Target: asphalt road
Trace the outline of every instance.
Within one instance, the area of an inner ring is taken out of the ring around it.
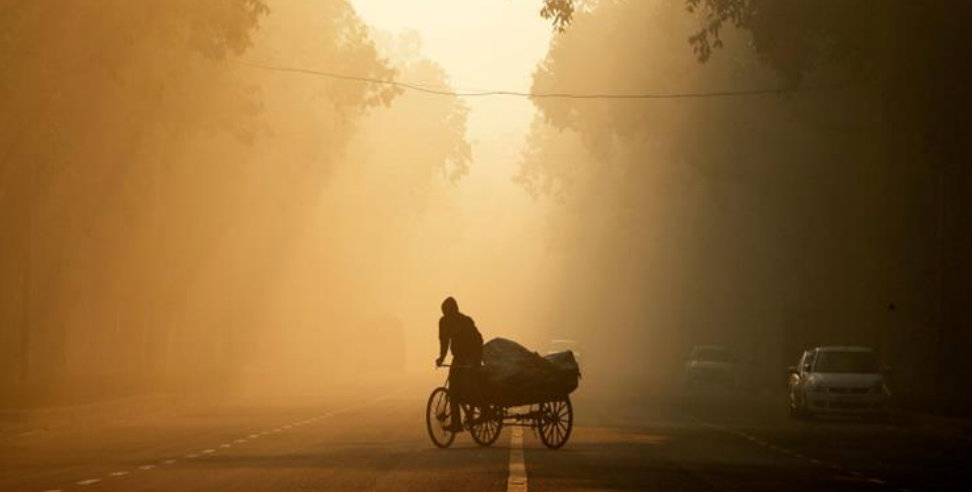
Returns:
[[[546,450],[529,429],[522,433],[522,453],[507,428],[491,448],[480,448],[466,435],[459,436],[451,449],[439,450],[430,443],[424,428],[424,404],[429,392],[439,380],[430,378],[386,391],[362,391],[357,394],[238,400],[233,403],[192,407],[104,421],[40,426],[0,435],[0,491],[302,491],[306,490],[421,491],[513,490],[526,484],[527,490],[850,490],[899,491],[968,489],[972,467],[968,432],[844,421],[792,422],[771,397],[656,397],[629,391],[622,396],[589,393],[582,387],[574,396],[576,420],[572,438],[562,450]],[[510,469],[522,455],[525,482],[510,482]]]

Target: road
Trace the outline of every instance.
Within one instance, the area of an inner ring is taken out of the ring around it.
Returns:
[[[582,387],[574,396],[576,423],[570,442],[562,450],[548,451],[528,429],[523,433],[521,453],[507,428],[492,448],[480,448],[465,434],[448,450],[433,448],[424,431],[425,398],[439,379],[425,379],[398,386],[394,391],[364,391],[335,395],[242,400],[76,425],[45,426],[0,436],[0,491],[330,491],[467,491],[506,491],[525,485],[528,491],[605,490],[836,490],[911,491],[966,489],[970,484],[969,434],[908,426],[868,424],[848,421],[798,422],[789,420],[771,398],[731,397],[662,398],[627,391],[623,396],[589,393]],[[525,482],[510,482],[510,465],[522,456]]]

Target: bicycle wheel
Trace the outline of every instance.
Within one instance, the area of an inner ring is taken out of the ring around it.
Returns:
[[[470,412],[467,422],[470,430],[471,436],[476,443],[482,446],[490,446],[496,441],[500,434],[502,427],[502,411],[499,407],[492,405],[485,405],[483,406],[469,406]]]
[[[572,430],[573,415],[571,403],[569,397],[565,397],[564,399],[541,403],[540,406],[539,416],[537,424],[539,428],[539,436],[544,445],[551,449],[557,449],[563,446],[567,441]]]
[[[451,416],[450,399],[448,390],[443,387],[439,387],[432,392],[428,400],[426,414],[427,431],[432,441],[437,447],[446,448],[450,446],[455,438],[455,433],[447,429],[451,422]]]

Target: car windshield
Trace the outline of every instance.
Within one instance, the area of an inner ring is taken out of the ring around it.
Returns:
[[[873,353],[866,351],[821,351],[817,355],[814,365],[814,372],[831,373],[873,373],[877,372],[877,362]]]
[[[691,359],[699,361],[724,362],[730,361],[730,354],[728,350],[719,348],[709,347],[694,348]]]

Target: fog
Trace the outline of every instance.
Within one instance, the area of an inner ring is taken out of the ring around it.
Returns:
[[[792,36],[750,18],[709,31],[727,1],[585,1],[560,30],[539,14],[542,1],[421,2],[260,0],[55,2],[8,2],[0,19],[0,280],[0,407],[46,405],[148,393],[326,392],[340,386],[430,372],[438,350],[437,323],[441,299],[453,295],[487,339],[503,335],[543,353],[551,339],[576,339],[585,384],[605,391],[664,388],[679,382],[683,359],[695,344],[721,344],[736,351],[747,390],[776,391],[803,348],[826,344],[872,345],[891,366],[903,397],[960,413],[968,410],[970,319],[968,96],[967,1],[918,6],[865,2],[843,7],[794,2],[793,10],[765,8],[767,18],[795,22]],[[447,93],[484,90],[569,94],[652,94],[642,98],[464,97]],[[401,81],[441,94],[365,80]]]

